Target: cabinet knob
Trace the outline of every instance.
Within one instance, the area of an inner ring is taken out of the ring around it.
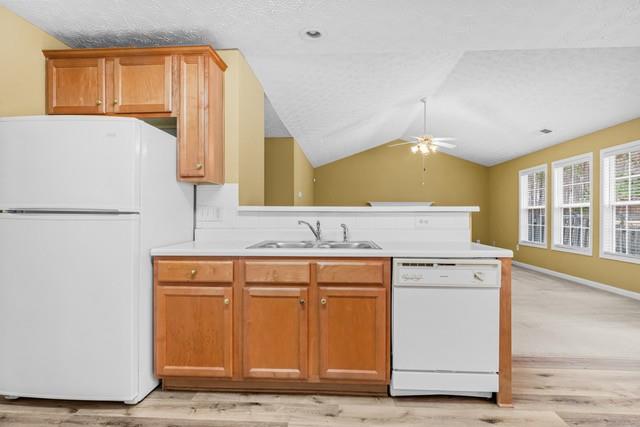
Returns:
[[[225,305],[229,305],[230,303],[230,299],[228,298],[224,298],[223,302],[224,302]]]
[[[196,169],[199,170],[203,168],[203,164],[201,163],[197,163],[195,166]]]
[[[300,304],[303,305],[305,304],[305,301],[302,297],[299,301]]]
[[[197,270],[196,269],[192,269],[190,273],[192,279],[193,278],[194,278],[197,273]]]
[[[113,101],[113,105],[117,105],[119,101],[117,100],[119,99],[114,99]]]
[[[100,100],[96,100],[96,104],[97,106],[102,105],[102,101]]]
[[[327,304],[327,300],[325,298],[321,298],[320,302],[322,305],[326,305]]]

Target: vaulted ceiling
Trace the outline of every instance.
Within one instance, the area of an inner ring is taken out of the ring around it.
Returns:
[[[422,133],[421,97],[429,97],[429,130],[438,136],[456,136],[458,145],[453,154],[488,166],[598,129],[640,116],[640,0],[292,0],[144,0],[0,0],[2,4],[73,47],[211,43],[217,48],[240,48],[259,78],[268,97],[266,132],[273,135],[288,132],[296,138],[315,167],[404,136]],[[310,40],[303,35],[309,28],[321,31],[322,37]],[[542,128],[552,129],[552,134],[540,134]]]

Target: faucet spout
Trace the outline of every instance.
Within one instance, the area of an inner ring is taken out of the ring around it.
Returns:
[[[315,230],[314,228],[309,222],[301,220],[298,220],[298,225],[306,225],[310,229],[314,236],[317,242],[321,242],[321,230],[320,221],[318,221],[317,220]]]

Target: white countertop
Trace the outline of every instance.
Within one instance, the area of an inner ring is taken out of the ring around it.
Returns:
[[[236,210],[240,213],[293,213],[316,212],[351,213],[418,213],[441,212],[480,212],[479,206],[425,206],[421,205],[407,206],[317,206],[239,206]]]
[[[386,257],[427,258],[499,258],[504,257],[511,258],[513,254],[511,250],[470,242],[461,243],[457,242],[396,242],[375,240],[382,249],[272,249],[246,249],[258,241],[193,241],[151,249],[151,256],[254,256],[309,257]]]

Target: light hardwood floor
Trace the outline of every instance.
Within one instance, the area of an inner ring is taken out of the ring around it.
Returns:
[[[90,425],[107,426],[352,426],[360,425],[411,426],[597,426],[640,427],[640,302],[595,290],[525,270],[514,268],[513,294],[514,346],[514,409],[501,409],[485,399],[433,397],[407,398],[388,398],[188,392],[155,392],[137,406],[114,403],[87,403],[25,399],[0,402],[0,425],[35,426],[56,424],[66,426]]]

